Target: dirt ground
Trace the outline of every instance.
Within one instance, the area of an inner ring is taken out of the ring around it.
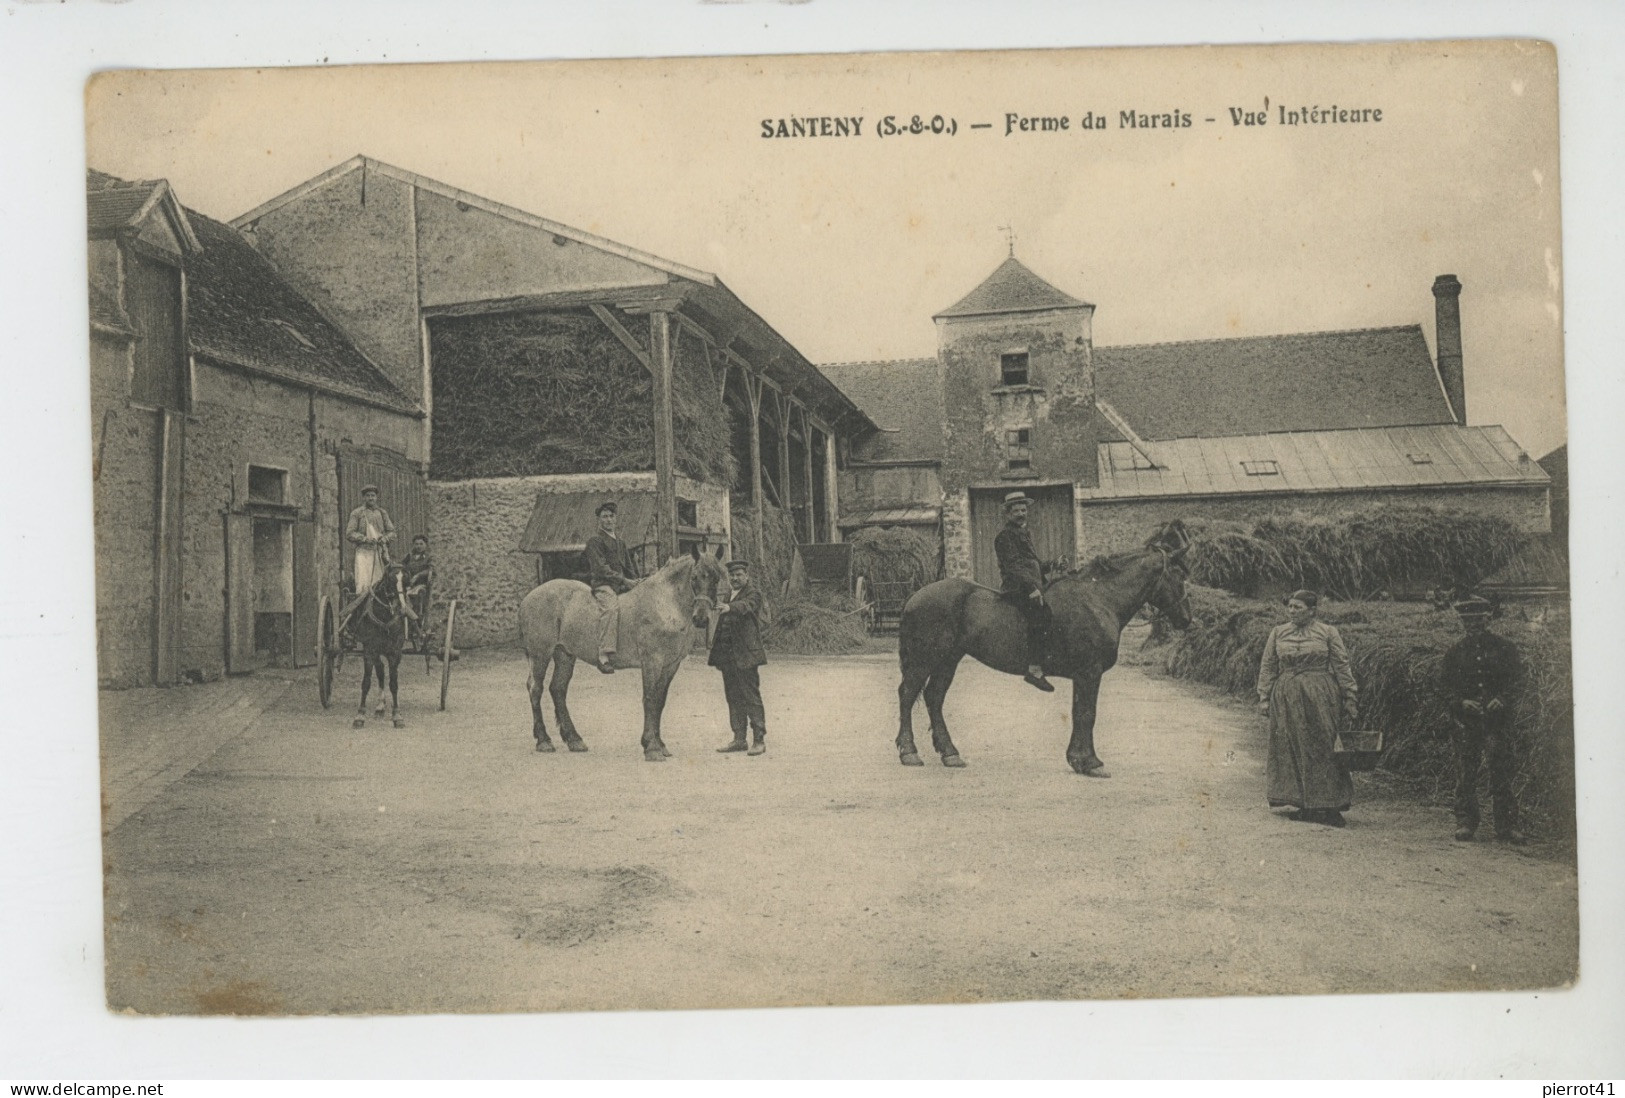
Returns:
[[[1263,721],[1216,693],[1122,666],[1104,680],[1096,744],[1113,777],[1080,778],[1065,765],[1069,687],[1049,697],[967,661],[949,697],[947,713],[967,769],[902,768],[894,755],[896,656],[776,658],[761,674],[771,726],[766,756],[717,755],[727,736],[719,675],[692,658],[675,680],[664,726],[672,760],[649,765],[640,753],[637,673],[576,675],[573,710],[591,752],[535,754],[519,653],[482,650],[457,664],[449,713],[435,711],[439,680],[403,664],[403,729],[350,727],[355,686],[347,666],[341,704],[320,710],[313,684],[299,682],[249,727],[106,837],[109,1004],[142,1013],[427,1012],[748,1006],[1532,988],[1569,982],[1578,960],[1577,884],[1572,861],[1544,848],[1454,843],[1448,811],[1369,798],[1362,782],[1344,831],[1290,822],[1263,804]]]

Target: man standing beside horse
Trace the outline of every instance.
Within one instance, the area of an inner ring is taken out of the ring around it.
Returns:
[[[746,752],[753,756],[765,753],[765,712],[760,688],[759,669],[766,661],[761,638],[760,617],[764,601],[759,590],[750,584],[747,561],[735,559],[726,565],[730,590],[728,599],[717,607],[719,612],[708,663],[721,670],[732,735],[731,742],[718,749],[719,753]],[[747,722],[755,734],[747,749]]]
[[[1007,494],[1004,501],[1006,524],[995,538],[994,545],[1004,596],[1021,612],[1026,624],[1028,663],[1024,681],[1044,692],[1053,692],[1054,686],[1046,679],[1043,663],[1047,649],[1052,618],[1051,611],[1044,599],[1044,569],[1026,520],[1032,499],[1019,490]]]
[[[618,505],[613,501],[604,501],[594,512],[600,529],[587,540],[584,553],[593,597],[600,609],[599,670],[606,674],[614,673],[614,656],[618,646],[618,597],[635,587],[638,577],[628,548],[616,535]]]

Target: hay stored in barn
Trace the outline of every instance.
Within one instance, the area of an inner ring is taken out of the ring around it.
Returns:
[[[731,515],[732,556],[750,561],[753,581],[759,586],[774,608],[783,601],[783,593],[792,571],[797,543],[793,520],[787,513],[769,503],[764,502],[762,528],[765,557],[758,561],[756,551],[757,512],[749,505],[734,504]]]
[[[653,393],[651,375],[591,312],[522,313],[438,318],[431,325],[434,391],[434,441],[431,475],[440,480],[548,474],[648,471],[654,468]],[[673,339],[673,417],[676,470],[682,474],[714,483],[730,483],[733,474],[726,419],[702,351],[692,336]]]

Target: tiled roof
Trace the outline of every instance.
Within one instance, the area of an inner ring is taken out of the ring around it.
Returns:
[[[1157,439],[1448,423],[1454,422],[1419,325],[1400,327],[1095,348],[1096,389],[1144,438]]]
[[[1446,486],[1499,485],[1543,487],[1551,483],[1544,469],[1524,453],[1501,426],[1430,425],[1417,427],[1291,432],[1156,441],[1148,446],[1155,469],[1126,442],[1110,442],[1099,445],[1099,487],[1077,490],[1079,499],[1120,499],[1199,495],[1264,494]]]
[[[269,262],[233,228],[189,209],[187,214],[203,248],[187,262],[189,339],[195,352],[215,360],[315,385],[340,394],[359,396],[401,411],[414,411],[417,407],[324,316],[286,283]]]
[[[934,357],[899,360],[852,362],[823,365],[818,369],[851,399],[882,431],[860,442],[860,460],[941,460],[943,449],[943,407],[938,362]]]
[[[1012,256],[1004,261],[986,280],[953,306],[936,315],[940,317],[959,317],[1011,312],[1026,312],[1065,308],[1092,307],[1050,285]]]
[[[88,178],[86,198],[89,230],[93,233],[116,231],[131,224],[138,213],[144,209],[163,184],[156,181],[124,182],[94,171]]]

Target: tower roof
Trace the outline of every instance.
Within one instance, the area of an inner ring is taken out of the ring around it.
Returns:
[[[1036,275],[1012,255],[1004,261],[989,277],[956,304],[936,315],[934,319],[1020,312],[1032,312],[1074,308],[1094,308],[1091,304],[1079,300],[1057,289]]]

